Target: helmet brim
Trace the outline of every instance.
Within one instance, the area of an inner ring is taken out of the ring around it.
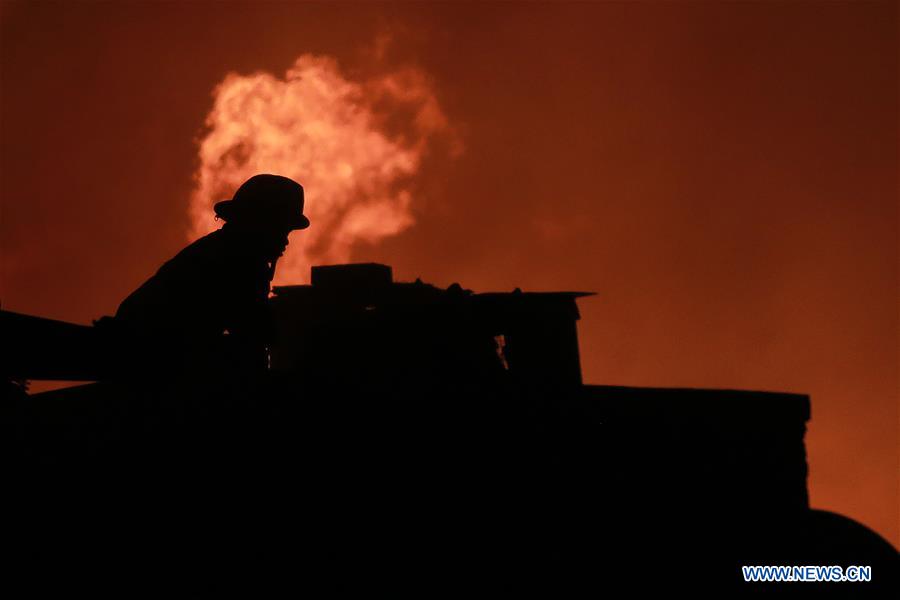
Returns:
[[[216,216],[226,221],[233,220],[239,220],[243,217],[252,217],[248,214],[242,215],[241,207],[231,199],[218,202],[213,206]],[[300,230],[310,227],[310,220],[304,214],[293,214],[288,219],[272,218],[268,220],[280,222],[286,221],[284,224],[288,226],[291,230]]]

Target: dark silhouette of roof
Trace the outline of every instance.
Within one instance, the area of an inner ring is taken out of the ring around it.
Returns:
[[[83,573],[100,563],[109,582],[129,586],[148,580],[170,590],[178,577],[255,595],[289,589],[314,593],[507,593],[552,596],[610,592],[622,585],[732,594],[744,585],[739,566],[776,564],[871,565],[875,576],[871,584],[838,584],[855,593],[890,591],[897,588],[898,554],[888,543],[853,520],[809,508],[804,437],[811,406],[806,395],[734,390],[667,389],[582,385],[578,353],[576,292],[472,292],[455,283],[445,289],[421,282],[394,283],[389,266],[368,264],[314,267],[310,285],[277,287],[269,301],[274,323],[270,368],[261,375],[228,368],[168,371],[160,361],[135,370],[127,365],[147,355],[119,332],[0,312],[5,379],[37,377],[97,380],[94,384],[31,396],[7,385],[2,406],[14,460],[10,474],[21,532],[15,538],[20,555],[48,569],[71,563]]]

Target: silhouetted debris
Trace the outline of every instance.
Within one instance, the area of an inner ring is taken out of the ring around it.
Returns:
[[[455,283],[445,290],[422,283],[393,283],[389,266],[371,264],[313,267],[311,285],[276,287],[271,302],[277,334],[271,348],[272,369],[292,372],[304,379],[319,378],[345,379],[350,371],[355,378],[366,377],[420,383],[425,386],[447,381],[480,383],[500,379],[526,384],[570,387],[582,385],[576,326],[579,315],[575,300],[588,294],[577,292],[527,293],[474,293]]]

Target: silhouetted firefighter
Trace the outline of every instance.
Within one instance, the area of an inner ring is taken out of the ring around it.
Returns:
[[[225,220],[224,227],[192,243],[160,268],[158,272],[122,302],[115,316],[115,325],[134,343],[145,344],[143,355],[151,362],[170,361],[174,357],[191,363],[182,367],[202,371],[208,368],[233,372],[264,371],[267,367],[267,350],[272,328],[267,301],[277,262],[288,244],[289,232],[309,227],[309,220],[303,215],[304,193],[301,185],[286,177],[264,174],[251,177],[237,190],[232,199],[215,204],[216,216]]]

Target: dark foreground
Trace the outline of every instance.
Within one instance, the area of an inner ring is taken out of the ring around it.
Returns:
[[[293,384],[273,377],[261,387],[228,382],[211,394],[208,388],[151,389],[120,383],[105,383],[40,395],[18,403],[19,438],[14,507],[10,512],[15,554],[39,574],[33,585],[106,587],[127,590],[292,590],[303,592],[475,593],[603,591],[617,586],[679,588],[767,586],[742,583],[740,565],[872,565],[875,581],[867,584],[802,584],[808,588],[838,586],[861,593],[896,585],[897,553],[876,535],[844,517],[807,509],[803,437],[809,404],[804,396],[742,392],[589,387],[553,396],[536,389],[461,389],[451,385],[380,392],[352,381]]]
[[[254,375],[231,367],[227,344],[219,354],[190,355],[170,339],[132,341],[111,326],[83,327],[0,311],[3,376],[8,378],[102,380],[94,384],[29,397],[9,384],[2,400],[7,508],[4,533],[5,571],[33,591],[186,594],[214,591],[258,596],[283,591],[313,595],[538,595],[551,598],[611,594],[622,587],[668,591],[712,589],[724,598],[740,591],[822,592],[843,595],[895,593],[900,572],[897,552],[875,533],[845,517],[808,508],[804,432],[811,411],[808,396],[721,390],[679,390],[582,386],[576,329],[578,292],[474,294],[456,285],[444,290],[421,282],[395,283],[383,264],[314,268],[311,285],[276,288],[271,304],[277,335],[271,346],[271,370]],[[872,566],[870,583],[743,583],[741,565]]]

